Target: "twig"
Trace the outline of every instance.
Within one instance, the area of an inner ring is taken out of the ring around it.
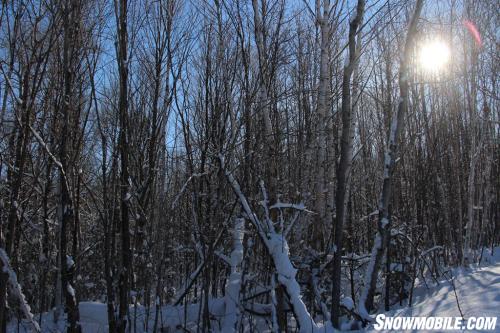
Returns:
[[[450,271],[446,272],[443,272],[443,273],[446,277],[446,273],[450,272],[450,276],[448,279],[453,289],[456,300],[457,306],[458,309],[463,320],[464,318],[465,320],[464,315],[460,306],[459,299],[457,294],[455,285],[453,279],[454,278],[452,272]]]

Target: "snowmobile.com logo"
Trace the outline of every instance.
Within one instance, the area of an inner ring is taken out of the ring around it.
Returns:
[[[376,317],[374,326],[375,330],[442,330],[448,330],[495,330],[497,319],[497,317],[471,317],[464,319],[461,317],[389,317],[379,313]]]

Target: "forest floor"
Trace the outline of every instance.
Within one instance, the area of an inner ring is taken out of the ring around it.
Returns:
[[[384,314],[387,316],[404,316],[427,317],[433,316],[452,317],[461,317],[457,302],[457,297],[462,313],[465,318],[485,316],[496,317],[500,321],[500,248],[497,248],[494,258],[486,254],[480,266],[476,265],[468,268],[457,268],[450,271],[438,283],[434,281],[420,282],[415,289],[413,307],[396,307],[392,310]],[[108,333],[106,305],[98,302],[80,302],[80,315],[83,333]],[[164,332],[186,332],[196,328],[195,320],[198,316],[199,307],[196,303],[186,309],[188,319],[186,325],[183,321],[185,308],[168,306],[162,309]],[[64,332],[65,320],[60,320],[57,326],[53,321],[53,312],[42,314],[42,332]],[[138,307],[136,312],[131,307],[131,315],[136,317],[137,333],[143,333],[147,331],[142,328],[145,321],[145,312],[143,307]],[[222,318],[224,311],[224,299],[214,299],[210,305],[213,318]],[[15,321],[10,323],[8,327],[8,333],[20,332],[18,333],[30,332],[30,327],[28,323]],[[149,319],[148,331],[152,331],[154,320],[154,309],[150,309],[152,314]],[[497,322],[495,333],[500,331],[500,322]],[[252,332],[259,332],[259,325],[253,327]],[[373,327],[368,327],[366,331],[376,332]],[[452,275],[453,284],[449,281]],[[182,325],[186,329],[181,329]]]

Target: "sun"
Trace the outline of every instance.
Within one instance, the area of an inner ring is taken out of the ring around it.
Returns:
[[[438,72],[443,70],[449,61],[450,57],[450,51],[447,45],[443,42],[438,40],[430,41],[423,44],[422,45],[419,52],[419,62],[423,69],[430,72]]]

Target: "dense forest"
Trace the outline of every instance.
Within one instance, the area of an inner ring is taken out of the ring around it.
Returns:
[[[21,326],[40,332],[44,313],[70,333],[82,332],[79,302],[88,301],[105,304],[108,332],[323,332],[358,329],[369,324],[375,315],[397,304],[411,306],[416,281],[431,281],[446,275],[444,267],[471,266],[500,244],[500,148],[498,2],[494,0],[301,0],[3,0],[0,8],[0,333]],[[174,311],[178,322],[166,318]]]

